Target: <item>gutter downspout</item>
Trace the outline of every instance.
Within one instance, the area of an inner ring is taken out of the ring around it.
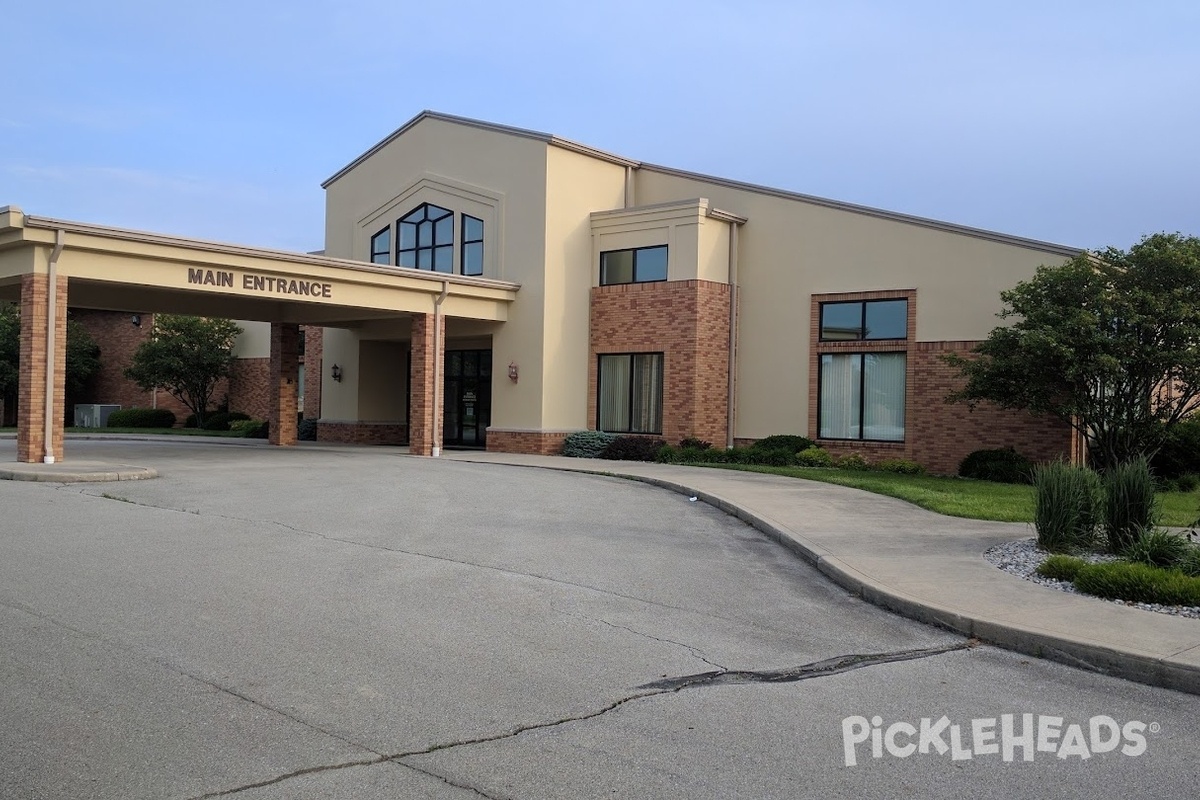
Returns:
[[[433,440],[431,450],[432,457],[437,458],[441,456],[442,427],[439,413],[442,409],[444,388],[442,375],[444,358],[443,329],[444,319],[442,311],[442,305],[448,294],[448,281],[443,280],[441,293],[435,298],[434,320],[435,324],[434,337],[434,348],[435,352],[433,398]]]
[[[57,298],[57,263],[65,244],[65,230],[57,229],[55,236],[55,244],[48,262],[47,322],[46,343],[46,369],[44,419],[44,464],[55,464],[55,458],[53,445],[55,370]]]
[[[727,437],[726,444],[727,450],[734,447],[736,411],[736,369],[738,306],[738,236],[741,224],[735,223],[730,225],[729,252],[729,273],[730,295],[729,326],[728,390],[727,403]]]
[[[634,190],[635,186],[634,167],[630,166],[625,166],[625,179],[623,203],[624,208],[630,208],[634,206],[635,202]]]

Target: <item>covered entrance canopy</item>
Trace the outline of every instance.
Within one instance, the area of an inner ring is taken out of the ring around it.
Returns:
[[[284,446],[295,443],[299,324],[354,328],[375,320],[410,318],[412,325],[411,446],[414,453],[429,455],[440,449],[442,399],[440,395],[445,316],[503,322],[520,286],[509,282],[374,265],[322,256],[239,246],[32,216],[13,206],[0,207],[0,299],[19,303],[21,311],[21,363],[18,399],[18,460],[52,462],[63,459],[66,306],[118,311],[179,313],[271,323],[270,442]]]

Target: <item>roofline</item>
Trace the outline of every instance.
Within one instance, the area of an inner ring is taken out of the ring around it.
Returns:
[[[510,126],[428,110],[424,110],[342,168],[322,183],[320,187],[325,188],[359,165],[425,119],[432,119],[538,141],[623,166],[632,167],[640,166],[638,162],[548,133]]]
[[[1072,258],[1086,251],[1082,248],[1023,237],[912,215],[759,185],[632,160],[551,134],[432,111],[424,110],[322,183],[322,189],[328,186],[426,118],[534,140],[626,167],[651,171],[834,209],[1027,248]],[[714,210],[713,216],[742,224],[746,219],[731,212]]]
[[[217,253],[261,258],[265,259],[383,274],[423,278],[439,282],[508,290],[520,289],[521,284],[509,281],[458,275],[399,267],[382,267],[371,263],[314,254],[241,245],[79,222],[29,215],[24,215],[24,227],[67,232],[142,243],[178,247]]]
[[[848,212],[895,221],[1047,252],[1068,257],[1073,257],[1087,251],[1081,248],[1038,240],[911,215],[754,184],[653,164],[641,163],[639,169],[711,183],[730,188],[753,192]]]

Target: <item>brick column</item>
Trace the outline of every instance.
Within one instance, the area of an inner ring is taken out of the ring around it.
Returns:
[[[434,392],[435,364],[443,360],[444,344],[435,334],[435,314],[412,314],[411,335],[410,416],[409,440],[411,454],[430,456],[435,445],[440,446],[441,440],[442,409],[434,409]]]
[[[45,444],[46,357],[49,277],[44,274],[22,275],[20,313],[21,317],[18,398],[18,462],[41,463],[46,453]],[[56,282],[56,302],[52,439],[52,454],[57,462],[63,459],[63,433],[65,410],[65,375],[67,296],[67,277],[59,275]]]
[[[321,402],[321,387],[323,364],[323,328],[312,326],[306,326],[304,333],[305,341],[305,357],[304,420],[316,420],[320,418]]]
[[[298,358],[299,325],[291,323],[271,323],[270,383],[270,415],[269,442],[274,445],[293,446],[297,440]]]

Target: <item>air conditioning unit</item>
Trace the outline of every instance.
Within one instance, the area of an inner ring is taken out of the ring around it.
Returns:
[[[91,428],[100,428],[107,427],[108,416],[113,412],[121,409],[121,405],[109,404],[77,404],[74,408],[74,427]]]

